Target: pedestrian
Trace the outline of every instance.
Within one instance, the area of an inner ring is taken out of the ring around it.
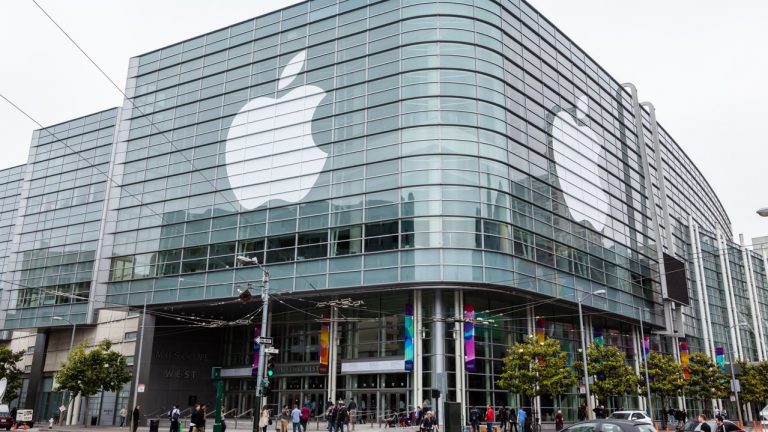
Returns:
[[[510,432],[514,429],[514,432],[519,432],[518,428],[517,419],[517,414],[513,407],[511,407],[509,411]]]
[[[125,422],[127,415],[127,410],[125,406],[123,406],[120,410],[119,412],[120,428],[123,428],[125,424]]]
[[[721,415],[716,417],[716,423],[715,430],[712,432],[726,432],[726,429],[724,423],[724,419],[722,415],[721,413]]]
[[[200,412],[201,406],[200,404],[195,404],[194,408],[190,416],[190,424],[189,422],[190,427],[189,432],[198,432],[198,424],[201,420],[201,416]]]
[[[577,415],[578,421],[585,421],[587,417],[587,408],[586,403],[583,403],[579,406]]]
[[[303,432],[307,432],[307,425],[310,418],[310,404],[305,404],[301,409],[301,424],[303,431]]]
[[[221,406],[219,412],[222,413],[221,418],[221,422],[220,431],[222,432],[226,432],[227,426],[225,418],[223,414],[225,410],[223,406]]]
[[[279,416],[279,432],[288,432],[288,424],[291,420],[291,411],[288,405],[284,405],[282,410]]]
[[[493,426],[495,419],[495,414],[493,409],[491,405],[487,405],[487,408],[485,413],[486,431],[489,432],[493,432]]]
[[[327,409],[325,414],[327,423],[327,428],[328,432],[334,432],[335,428],[336,409],[333,402],[329,400],[327,404]]]
[[[469,419],[472,432],[480,432],[479,424],[480,422],[480,413],[477,407],[473,407],[470,411],[469,415]]]
[[[291,412],[291,419],[293,428],[293,432],[302,432],[301,419],[301,410],[299,409],[297,404],[294,404],[293,410]]]
[[[555,430],[558,432],[563,429],[564,421],[563,415],[561,410],[558,410],[555,416]]]
[[[197,432],[205,432],[205,426],[207,414],[207,405],[201,403],[200,408],[200,412],[197,425]]]
[[[507,432],[507,424],[509,420],[509,414],[506,408],[507,407],[501,407],[499,410],[498,414],[497,419],[499,423],[500,429],[501,432]]]
[[[357,408],[357,404],[355,400],[351,399],[349,404],[348,407],[349,417],[349,421],[352,425],[356,424]]]
[[[420,428],[420,432],[434,432],[437,428],[437,422],[432,412],[428,412],[424,417],[421,423]]]
[[[180,428],[179,421],[180,415],[181,415],[177,405],[174,404],[172,409],[169,411],[168,416],[170,420],[170,432],[179,432]]]
[[[605,418],[605,409],[603,405],[600,405],[593,409],[593,411],[596,419],[601,419]]]
[[[140,419],[140,406],[136,405],[132,413],[131,420],[131,428],[132,432],[136,432],[137,429],[139,425]]]
[[[707,422],[707,418],[705,414],[700,414],[697,419],[701,422],[700,431],[701,432],[712,432],[711,428]]]
[[[264,406],[263,406],[260,413],[259,422],[259,426],[262,430],[262,432],[267,432],[267,428],[270,423],[271,425],[271,422],[269,410],[266,405]]]
[[[344,425],[349,422],[349,414],[347,409],[342,398],[338,402],[336,412],[336,417],[335,421],[336,427],[335,432],[344,432]]]
[[[527,416],[525,411],[523,407],[520,407],[517,414],[517,421],[519,429],[519,432],[526,432],[525,425]]]

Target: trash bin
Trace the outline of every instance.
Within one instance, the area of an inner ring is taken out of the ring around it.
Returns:
[[[93,416],[92,415],[90,424],[93,426],[97,425],[98,419],[98,417],[97,416]]]
[[[159,432],[159,424],[160,420],[158,419],[149,419],[149,432]]]

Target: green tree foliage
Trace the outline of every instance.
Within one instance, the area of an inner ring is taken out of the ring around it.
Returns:
[[[126,359],[122,354],[111,350],[111,341],[103,340],[94,349],[87,351],[84,344],[80,344],[71,351],[56,377],[57,387],[54,391],[68,390],[72,396],[80,394],[85,398],[85,412],[88,412],[88,397],[102,391],[116,392],[121,390],[124,384],[131,380],[131,374],[128,369]],[[85,427],[89,424],[86,418]]]
[[[588,374],[596,378],[594,383],[590,383],[590,391],[600,402],[604,403],[611,397],[621,396],[627,394],[637,394],[639,381],[635,371],[626,361],[626,356],[624,352],[615,346],[611,346],[591,344],[587,351],[587,360]],[[583,365],[581,361],[576,361],[574,367],[577,377],[583,380]]]
[[[688,366],[689,377],[685,382],[685,391],[688,396],[702,401],[702,406],[706,406],[706,400],[716,398],[724,398],[728,396],[729,392],[729,383],[730,379],[726,374],[722,373],[719,367],[707,354],[698,352],[690,355]]]
[[[666,406],[666,398],[676,396],[680,394],[684,386],[684,379],[681,365],[670,355],[666,355],[651,351],[646,358],[651,393],[658,395],[661,398],[662,406]],[[641,389],[644,393],[646,388],[644,379],[640,381]]]
[[[560,349],[560,342],[555,339],[546,339],[542,342],[537,342],[535,337],[529,336],[526,341],[517,343],[513,346],[508,348],[504,361],[503,371],[498,382],[500,387],[519,394],[523,394],[531,398],[542,395],[557,397],[571,389],[575,382],[575,378],[567,364],[567,354]]]
[[[768,362],[765,361],[757,363],[747,363],[743,361],[736,361],[740,368],[740,373],[735,376],[739,380],[741,389],[740,394],[740,403],[745,404],[751,402],[758,409],[764,405],[764,400],[768,398],[768,383],[765,378],[768,377]]]
[[[24,357],[24,351],[13,352],[12,350],[6,347],[0,347],[0,378],[7,378],[7,385],[6,390],[0,402],[7,403],[16,398],[18,394],[18,389],[20,388],[22,371],[17,367],[17,363]]]

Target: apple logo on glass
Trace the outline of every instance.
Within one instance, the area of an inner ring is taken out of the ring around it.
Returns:
[[[260,97],[250,101],[240,110],[233,120],[227,135],[225,160],[227,173],[233,192],[242,206],[247,209],[253,209],[271,200],[279,199],[291,203],[298,202],[306,196],[317,181],[326,161],[327,154],[317,147],[312,136],[312,120],[315,110],[326,94],[320,87],[305,85],[293,89],[278,99]],[[282,90],[291,84],[304,66],[307,51],[302,51],[293,57],[282,71],[277,88]]]
[[[609,198],[601,186],[598,163],[602,149],[601,140],[593,130],[586,124],[588,108],[588,100],[586,96],[581,96],[578,100],[576,111],[576,118],[564,110],[557,113],[552,122],[552,131],[554,158],[558,168],[558,176],[560,180],[560,186],[564,193],[564,198],[573,219],[580,222],[589,222],[596,230],[601,231],[604,227],[609,209]]]

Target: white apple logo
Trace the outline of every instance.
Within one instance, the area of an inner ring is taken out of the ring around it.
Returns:
[[[326,94],[320,87],[306,85],[294,89],[278,99],[260,97],[250,101],[240,110],[233,120],[227,135],[225,160],[228,177],[233,191],[242,206],[247,209],[253,209],[273,199],[294,203],[304,198],[315,184],[325,164],[327,154],[317,147],[312,138],[311,123],[315,110]],[[307,51],[302,51],[293,57],[285,67],[278,82],[278,91],[290,85],[304,66]]]
[[[552,131],[554,158],[558,168],[558,176],[560,180],[560,186],[564,193],[565,200],[573,219],[580,222],[589,222],[596,230],[601,231],[604,227],[609,209],[609,199],[601,184],[598,161],[602,150],[601,141],[597,134],[584,123],[587,119],[588,101],[587,96],[581,96],[578,100],[576,114],[577,118],[582,124],[578,124],[572,115],[563,110],[557,113],[552,123]]]

